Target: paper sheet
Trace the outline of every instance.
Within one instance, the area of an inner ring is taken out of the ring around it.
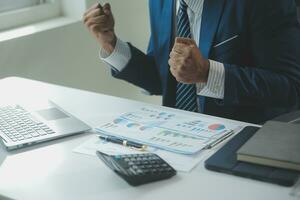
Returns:
[[[134,150],[124,146],[117,144],[107,142],[99,139],[96,134],[89,139],[74,149],[73,152],[94,156],[96,156],[95,152],[98,150],[107,154],[112,155],[128,154],[143,153],[140,151]],[[154,153],[158,155],[166,161],[175,169],[178,171],[187,172],[191,171],[197,164],[205,158],[205,150],[198,153],[194,155],[186,155],[178,154],[166,151],[153,148],[148,148],[148,152]]]
[[[300,177],[297,182],[293,187],[290,193],[290,195],[295,197],[300,198]]]
[[[163,108],[157,108],[154,106],[149,106],[147,107],[142,107],[130,112],[117,116],[112,120],[107,120],[107,123],[99,124],[95,129],[95,131],[101,134],[115,136],[124,139],[148,145],[157,148],[177,153],[188,154],[193,155],[209,145],[233,133],[237,126],[230,123],[226,123],[222,121],[206,117],[189,115],[182,112],[171,112]]]

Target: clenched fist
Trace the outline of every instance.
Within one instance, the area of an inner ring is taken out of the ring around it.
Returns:
[[[111,10],[110,4],[106,3],[103,7],[98,3],[96,3],[90,8],[86,11],[83,17],[83,20],[85,25],[94,36],[95,36],[101,47],[105,49],[108,53],[112,53],[115,47],[117,38],[114,31],[114,26],[115,24],[113,16]]]
[[[209,71],[209,61],[203,57],[194,40],[187,38],[181,38],[177,37],[174,45],[172,50],[170,54],[170,58],[168,62],[170,66],[170,70],[172,74],[176,79],[179,82],[187,84],[191,84],[207,82]]]

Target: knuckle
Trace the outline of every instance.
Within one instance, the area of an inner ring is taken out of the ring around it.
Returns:
[[[88,27],[91,27],[95,24],[91,21],[88,21],[87,24]]]
[[[89,28],[94,32],[95,32],[97,28],[97,26],[95,25],[93,25]]]
[[[176,78],[177,78],[177,74],[175,70],[171,68],[170,70],[172,75]]]
[[[174,51],[171,51],[170,56],[171,58],[175,57]]]
[[[91,26],[91,22],[90,21],[86,21],[85,24],[88,28],[89,27]]]
[[[168,62],[169,66],[171,66],[172,68],[173,64],[172,59],[169,59]]]

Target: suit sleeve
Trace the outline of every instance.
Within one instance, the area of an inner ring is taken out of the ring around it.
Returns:
[[[146,54],[130,44],[129,45],[131,53],[131,58],[126,66],[123,70],[119,72],[112,70],[112,75],[116,78],[124,80],[144,89],[153,95],[161,95],[162,93],[161,79],[159,73],[153,54],[153,43],[151,37],[148,49],[148,53]]]
[[[249,24],[251,36],[251,46],[254,63],[254,66],[240,66],[232,64],[224,64],[225,68],[225,90],[224,99],[216,102],[225,105],[230,105],[247,106],[252,105],[266,107],[266,106],[281,107],[299,107],[300,101],[300,29],[296,14],[296,9],[293,0],[258,0],[253,2],[249,8]]]

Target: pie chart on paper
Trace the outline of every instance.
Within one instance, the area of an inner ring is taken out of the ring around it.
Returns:
[[[210,130],[219,131],[225,129],[225,126],[221,124],[211,124],[213,125],[209,125],[208,127]]]

